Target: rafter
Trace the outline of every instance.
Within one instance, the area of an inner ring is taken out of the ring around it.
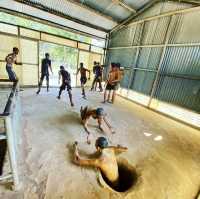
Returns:
[[[103,31],[104,32],[108,32],[108,30],[104,28],[93,24],[89,22],[84,21],[70,16],[59,11],[45,6],[40,3],[37,3],[25,0],[14,0],[14,1],[28,5],[39,9],[61,17],[69,20],[73,21],[82,25],[89,26],[87,27],[93,28],[97,30]],[[109,19],[111,21],[117,24],[117,22],[112,20],[113,19]],[[73,2],[70,0],[70,2],[75,3],[73,0]],[[106,17],[108,20],[108,16]]]
[[[96,10],[90,6],[85,4],[84,1],[81,3],[80,4],[80,0],[66,0],[69,1],[72,3],[76,4],[76,5],[86,9],[90,11],[103,17],[114,22],[118,23],[114,18],[110,16],[105,14],[102,12]]]
[[[151,7],[156,3],[161,2],[166,2],[168,1],[180,3],[186,3],[197,6],[200,6],[200,0],[153,0],[143,6],[141,9],[137,10],[130,6],[122,0],[112,0],[110,1],[125,8],[131,12],[133,13],[127,18],[120,23],[119,23],[114,19],[110,16],[100,11],[98,11],[90,6],[85,4],[84,0],[66,0],[76,5],[89,11],[106,19],[111,21],[115,24],[117,24],[110,32],[110,33],[129,23],[130,21]],[[91,22],[79,19],[75,17],[69,16],[69,15],[59,11],[55,9],[50,8],[41,4],[42,3],[37,3],[27,0],[13,0],[15,1],[26,4],[39,9],[46,11],[50,13],[67,19],[75,22],[101,31],[108,32],[109,30],[105,28],[98,26],[98,24],[95,25]]]
[[[166,2],[166,0],[154,0],[150,2],[145,5],[144,7],[137,11],[137,13],[135,13],[129,17],[113,28],[110,32],[111,34],[113,31],[117,31],[116,30],[130,22],[130,21],[136,17],[140,14],[142,13],[151,7],[155,4],[159,2]],[[186,3],[197,6],[200,6],[200,1],[198,0],[167,0],[169,1],[182,3]]]
[[[185,3],[195,5],[197,6],[200,5],[200,1],[196,0],[169,0],[171,1],[181,3]]]
[[[135,13],[137,12],[137,10],[128,5],[122,0],[111,0],[114,2],[118,4],[132,12]]]
[[[109,33],[112,33],[113,31],[117,31],[116,30],[130,22],[133,18],[137,17],[137,16],[145,11],[154,5],[156,3],[161,1],[159,0],[153,0],[151,1],[144,6],[135,13],[133,14],[129,17],[113,28]]]

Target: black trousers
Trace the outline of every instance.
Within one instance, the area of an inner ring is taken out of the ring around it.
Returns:
[[[90,89],[94,89],[94,87],[95,83],[99,83],[99,89],[102,90],[101,80],[101,76],[95,76],[95,77],[92,84],[92,88]]]

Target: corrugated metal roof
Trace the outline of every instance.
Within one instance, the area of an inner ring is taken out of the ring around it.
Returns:
[[[79,20],[89,25],[89,24],[95,27],[100,28],[106,31],[109,31],[119,23],[126,19],[137,12],[137,10],[141,8],[152,0],[100,0],[102,1],[96,0],[15,0],[15,1],[28,4],[35,7],[46,10],[50,12],[54,11],[56,15],[60,13],[69,17],[73,20]]]
[[[43,10],[41,10],[25,4],[23,4],[13,0],[0,0],[0,4],[1,10],[9,10],[9,13],[17,13],[17,15],[27,16],[37,20],[43,21],[50,25],[53,24],[54,24],[57,26],[68,28],[73,30],[76,31],[92,35],[102,38],[106,38],[106,32],[104,31],[98,30],[71,20],[69,19],[64,18],[60,16],[57,16],[51,13],[49,13]]]
[[[72,18],[80,20],[86,22],[86,23],[91,22],[92,25],[104,28],[106,30],[108,30],[118,24],[114,21],[112,19],[102,15],[90,9],[86,9],[86,7],[80,6],[82,5],[71,1],[61,0],[28,0],[24,1],[24,0],[20,2],[26,2],[30,4],[30,5],[34,5],[38,7],[39,8],[49,10],[50,12],[53,11],[57,11],[63,14],[64,15],[72,17]]]
[[[115,20],[119,22],[123,20],[129,16],[132,12],[131,13],[128,9],[121,6],[115,2],[110,0],[101,0],[101,3],[98,2],[100,1],[88,0],[79,0],[79,2],[92,8],[99,11],[100,12],[111,17]]]
[[[52,14],[57,15],[66,19],[97,30],[105,32],[109,32],[111,30],[119,24],[135,17],[135,18],[139,15],[138,19],[142,17],[147,13],[140,15],[144,10],[150,8],[154,4],[165,0],[12,0],[13,2],[17,2],[22,4],[27,4],[33,7],[47,12],[47,14],[51,13]],[[149,13],[154,15],[160,13],[160,10],[156,8],[160,6],[163,10],[170,10],[177,9],[177,4],[170,4],[166,7],[163,7],[164,4],[160,3],[157,7],[149,9]],[[180,9],[189,6],[183,3],[178,9]],[[180,2],[185,1],[191,2],[189,0],[179,0]],[[151,11],[155,10],[156,13]],[[2,0],[0,1],[6,1]],[[170,1],[176,1],[172,0]]]
[[[149,0],[124,0],[124,2],[128,5],[129,5],[138,10],[139,9],[149,2],[151,1]]]

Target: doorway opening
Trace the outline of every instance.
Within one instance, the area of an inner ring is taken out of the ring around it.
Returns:
[[[61,65],[63,65],[67,71],[71,74],[71,86],[74,87],[76,86],[76,75],[77,67],[78,53],[78,49],[65,46],[51,43],[47,42],[39,42],[39,53],[40,63],[39,67],[41,72],[41,60],[45,57],[45,53],[49,53],[52,65],[53,74],[52,75],[50,71],[50,80],[49,82],[50,86],[54,87],[58,87],[59,86],[58,81],[58,77],[59,77],[58,73]],[[44,85],[46,84],[44,83],[43,83]]]

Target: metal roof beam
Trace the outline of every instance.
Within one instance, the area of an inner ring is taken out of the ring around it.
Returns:
[[[198,6],[200,5],[200,1],[196,0],[169,0],[169,1],[181,3],[185,3]]]
[[[138,12],[137,11],[137,10],[128,5],[122,0],[112,0],[112,1],[117,3],[123,7],[134,13]]]
[[[86,9],[90,11],[103,17],[112,21],[116,23],[118,23],[114,18],[109,15],[107,15],[97,10],[96,10],[90,6],[86,5],[84,2],[82,3],[81,4],[79,0],[67,0],[70,1],[72,3],[76,4],[78,6]]]
[[[14,1],[24,4],[28,5],[33,7],[50,13],[63,18],[73,21],[82,25],[89,26],[87,27],[93,28],[97,30],[103,31],[104,32],[108,32],[108,30],[104,28],[93,24],[88,22],[77,19],[63,13],[51,8],[49,8],[39,3],[36,3],[25,0],[14,0]]]
[[[144,7],[140,9],[135,13],[123,21],[112,29],[109,33],[111,33],[116,30],[130,22],[130,21],[136,17],[141,14],[154,5],[159,2],[167,2],[164,0],[154,0],[150,2],[145,5]],[[187,3],[193,5],[198,6],[200,5],[200,1],[196,0],[167,0],[169,1],[183,3]]]
[[[128,23],[133,19],[144,12],[150,8],[158,2],[160,2],[160,0],[152,0],[152,1],[148,3],[145,5],[135,13],[123,21],[112,29],[109,33],[113,33],[112,32],[117,30]]]

